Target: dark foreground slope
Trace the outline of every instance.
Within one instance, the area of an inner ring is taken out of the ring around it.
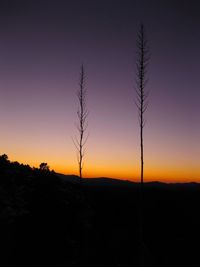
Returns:
[[[29,266],[79,266],[80,259],[84,258],[83,253],[85,254],[84,243],[89,231],[89,227],[90,209],[83,193],[78,186],[74,186],[68,183],[64,184],[54,173],[47,170],[33,169],[28,166],[22,165],[18,163],[11,163],[4,157],[0,157],[0,242],[1,246],[0,253],[0,267]]]
[[[92,266],[139,266],[139,250],[140,244],[138,234],[139,225],[138,220],[139,208],[139,185],[126,182],[119,182],[103,179],[83,182],[82,185],[65,182],[53,173],[31,168],[27,166],[7,162],[0,160],[0,238],[1,249],[0,266],[35,266]],[[193,267],[200,266],[199,250],[200,234],[200,186],[195,184],[181,185],[147,184],[145,188],[144,197],[144,250],[145,266],[189,266]]]
[[[192,184],[188,185],[168,185],[156,183],[145,185],[144,196],[144,245],[143,243],[145,262],[145,266],[200,266],[199,250],[200,248],[200,214],[199,210],[200,200],[200,189],[199,185]],[[140,245],[138,232],[139,226],[139,189],[138,185],[126,185],[116,188],[97,187],[93,186],[88,188],[91,199],[94,204],[93,206],[96,213],[96,221],[95,225],[96,233],[96,242],[94,242],[98,248],[96,251],[97,258],[102,262],[102,266],[139,266],[139,249]]]

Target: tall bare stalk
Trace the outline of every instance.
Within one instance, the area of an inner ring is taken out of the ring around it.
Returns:
[[[143,230],[143,205],[144,199],[143,201],[144,171],[144,127],[145,123],[144,114],[147,108],[148,104],[148,97],[149,93],[146,89],[147,79],[146,75],[147,73],[147,68],[149,61],[150,57],[144,28],[143,24],[141,24],[138,31],[137,36],[137,48],[136,71],[136,103],[138,110],[139,117],[140,137],[140,233],[141,259],[140,266],[144,266],[144,253]]]
[[[80,180],[82,180],[83,176],[83,166],[84,164],[83,159],[85,155],[85,145],[87,141],[88,136],[89,135],[85,136],[87,127],[88,125],[87,119],[88,115],[88,112],[86,104],[86,99],[87,91],[85,85],[85,75],[84,66],[82,65],[81,67],[79,83],[79,90],[77,91],[78,105],[78,109],[77,113],[78,119],[77,128],[79,136],[73,139],[75,147],[76,147],[77,151],[77,156]]]

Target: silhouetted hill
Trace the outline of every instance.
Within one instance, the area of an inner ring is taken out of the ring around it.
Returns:
[[[96,178],[83,178],[81,184],[82,182],[82,185],[90,186],[105,187],[136,187],[140,186],[140,183],[131,181],[129,180],[122,180],[113,178],[103,177],[98,177]],[[176,189],[176,188],[183,189],[190,189],[188,188],[198,189],[200,188],[200,184],[196,182],[178,183],[167,183],[156,181],[152,181],[154,182],[145,182],[145,187],[148,188],[157,188]],[[68,175],[60,174],[56,173],[61,180],[75,184],[79,184],[80,180],[78,176],[74,175]]]
[[[75,184],[79,184],[80,182],[80,178],[78,176],[74,175],[66,175],[58,173],[56,173],[57,176],[63,180],[61,181],[68,182]]]
[[[116,179],[112,178],[101,177],[97,178],[83,178],[81,182],[82,184],[87,185],[104,186],[117,186],[130,185],[130,186],[134,184],[134,183],[129,181]],[[76,184],[76,183],[80,183],[80,179],[78,176],[74,175],[67,175],[56,173],[56,175],[64,181],[69,182]]]
[[[90,218],[91,210],[83,192],[79,187],[67,182],[63,183],[61,179],[53,172],[47,169],[31,168],[30,166],[8,161],[7,155],[1,155],[0,160],[0,235],[1,250],[0,265],[2,267],[12,266],[16,267],[21,266],[64,266],[78,266],[84,257],[85,237],[90,228]]]
[[[136,186],[136,183],[124,180],[122,180],[111,178],[102,177],[100,178],[89,178],[83,179],[83,184],[87,186],[107,187],[129,187]]]
[[[140,258],[139,253],[141,245],[139,237],[140,221],[140,195],[139,184],[127,181],[105,178],[83,179],[81,184],[77,176],[68,176],[55,174],[49,170],[47,165],[43,163],[40,168],[35,168],[15,162],[10,162],[6,155],[1,155],[0,160],[0,241],[1,248],[0,267],[15,267],[74,266],[103,267],[118,266],[139,266]],[[200,185],[196,183],[170,184],[151,182],[144,185],[143,226],[144,236],[143,245],[145,249],[144,256],[145,267],[178,267],[195,267],[200,266],[199,250],[200,230]]]

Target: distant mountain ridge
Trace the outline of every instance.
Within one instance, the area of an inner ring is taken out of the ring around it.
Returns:
[[[141,183],[128,180],[122,180],[114,178],[104,177],[98,177],[96,178],[83,178],[82,180],[82,184],[88,186],[95,186],[120,187],[137,187]],[[157,181],[153,181],[151,182],[147,182],[146,181],[145,186],[149,188],[152,187],[157,188],[155,187],[162,188],[160,187],[171,188],[175,188],[179,187],[183,188],[187,187],[194,188],[200,188],[200,183],[194,182],[172,183],[168,183]],[[70,175],[58,174],[57,172],[57,176],[59,176],[63,181],[68,182],[75,184],[80,183],[80,179],[78,176],[74,175]]]
[[[130,185],[134,185],[137,184],[137,183],[126,180],[122,180],[113,178],[103,177],[98,177],[96,178],[84,178],[82,179],[82,183],[86,185],[97,185],[102,186],[100,185],[106,186],[104,185],[111,186]],[[66,175],[57,173],[56,175],[62,179],[63,181],[70,182],[76,184],[76,183],[80,183],[80,179],[79,176],[73,175]]]

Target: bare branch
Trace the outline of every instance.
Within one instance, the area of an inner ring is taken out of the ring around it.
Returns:
[[[85,139],[85,133],[87,129],[88,125],[87,118],[89,113],[87,109],[86,102],[87,91],[85,85],[85,74],[84,67],[85,66],[81,65],[80,75],[79,82],[79,89],[76,93],[78,100],[78,104],[79,104],[77,113],[78,121],[76,127],[78,131],[79,135],[79,140],[76,136],[73,140],[73,142],[77,151],[77,156],[79,171],[79,176],[81,180],[83,176],[83,174],[82,176],[83,164],[83,160],[85,153],[85,145],[87,141],[88,137],[88,134]]]
[[[135,103],[138,110],[138,115],[140,131],[140,156],[141,164],[140,179],[141,181],[140,192],[140,239],[141,245],[143,244],[143,192],[144,170],[144,148],[143,133],[144,127],[146,122],[144,118],[144,114],[147,110],[148,104],[149,91],[146,90],[146,86],[148,81],[147,77],[147,70],[150,58],[150,55],[148,46],[145,32],[143,24],[141,24],[137,33],[137,39],[136,44],[137,50],[136,57],[137,55],[136,64],[136,75],[135,82],[136,86],[135,90],[136,94]],[[143,262],[143,258],[141,256],[141,259],[140,266],[144,266]],[[143,247],[141,246],[141,255],[143,255]]]

